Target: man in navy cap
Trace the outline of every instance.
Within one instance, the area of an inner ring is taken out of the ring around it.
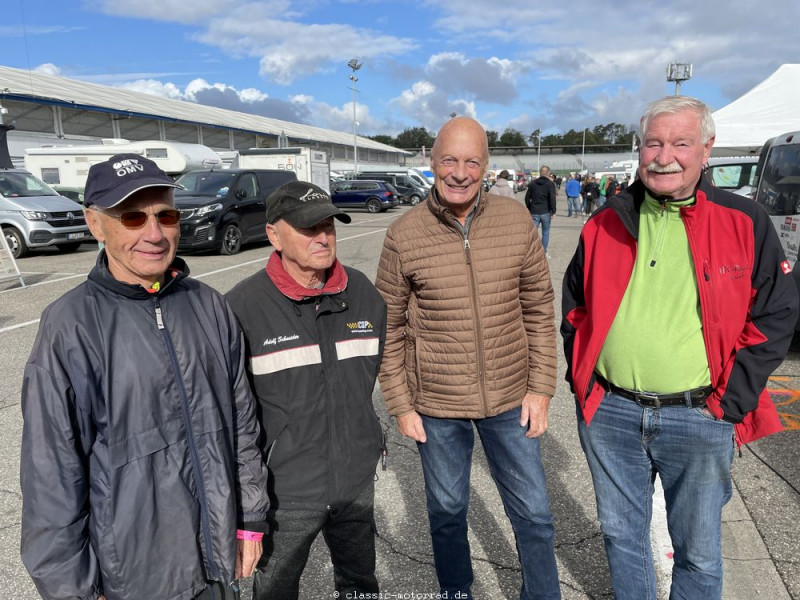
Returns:
[[[275,249],[264,269],[240,283],[226,295],[245,333],[249,371],[259,403],[261,421],[266,433],[263,449],[267,457],[271,507],[268,517],[269,533],[264,539],[264,553],[254,580],[254,599],[264,600],[299,598],[299,581],[315,538],[322,533],[331,553],[336,590],[340,597],[377,597],[378,586],[375,574],[374,511],[374,480],[376,466],[385,441],[373,407],[372,396],[385,342],[385,302],[364,274],[337,261],[335,218],[347,224],[352,219],[333,205],[327,192],[312,184],[296,180],[280,187],[267,199],[267,234]]]
[[[90,167],[85,196],[87,222],[96,240],[106,243],[86,281],[49,306],[43,313],[36,342],[26,366],[22,392],[23,428],[21,457],[22,517],[21,557],[43,599],[134,600],[156,598],[209,600],[236,597],[235,579],[250,575],[259,558],[268,504],[265,469],[256,442],[259,432],[253,397],[245,373],[243,339],[236,319],[220,294],[203,284],[188,278],[187,264],[176,256],[180,213],[174,206],[172,191],[178,186],[154,162],[135,154],[122,154]]]

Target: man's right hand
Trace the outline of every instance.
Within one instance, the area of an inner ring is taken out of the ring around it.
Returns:
[[[411,438],[418,442],[422,443],[426,443],[426,435],[421,417],[417,412],[412,410],[412,411],[397,417],[397,424],[399,432],[403,435]]]

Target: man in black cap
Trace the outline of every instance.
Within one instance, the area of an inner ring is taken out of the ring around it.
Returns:
[[[49,306],[43,314],[35,344],[25,370],[22,393],[23,427],[21,455],[21,483],[23,498],[21,556],[42,597],[51,600],[71,599],[140,600],[144,598],[225,599],[237,597],[234,580],[250,574],[259,559],[267,509],[267,474],[256,442],[259,434],[255,403],[245,370],[243,336],[235,317],[219,293],[188,277],[188,267],[176,254],[180,219],[171,194],[177,186],[154,162],[135,154],[119,155],[90,167],[85,196],[87,222],[95,238],[106,243],[86,281]]]
[[[336,590],[343,599],[349,593],[376,593],[374,530],[374,480],[377,461],[385,448],[383,432],[373,407],[372,396],[384,346],[386,308],[381,296],[363,273],[342,265],[336,258],[336,233],[334,218],[348,224],[352,219],[333,205],[328,193],[308,182],[294,181],[279,187],[267,200],[267,234],[275,250],[262,270],[237,285],[226,295],[245,333],[248,366],[260,408],[260,417],[266,436],[262,447],[268,462],[271,508],[268,515],[269,531],[264,540],[264,552],[254,579],[254,600],[299,598],[299,583],[312,543],[321,531],[331,552]]]

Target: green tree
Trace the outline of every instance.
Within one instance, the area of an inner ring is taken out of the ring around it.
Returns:
[[[541,135],[541,129],[537,127],[528,137],[528,141],[531,146],[535,146],[539,143],[539,139]]]
[[[385,144],[392,146],[397,147],[397,140],[393,137],[389,135],[381,134],[370,136],[365,136],[369,139]]]
[[[489,147],[494,147],[498,145],[498,132],[494,131],[486,130],[486,134]]]
[[[430,148],[433,144],[435,137],[423,127],[415,127],[411,128],[407,128],[400,133],[396,139],[396,146],[400,148],[420,148],[424,146]]]
[[[527,145],[523,134],[518,130],[511,128],[506,128],[498,141],[498,145],[507,147],[520,146],[525,146]]]

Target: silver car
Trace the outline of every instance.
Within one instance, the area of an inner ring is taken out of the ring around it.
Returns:
[[[87,226],[81,205],[60,195],[42,181],[23,169],[0,169],[0,225],[11,252],[15,259],[27,255],[31,249],[54,246],[63,252],[75,252],[84,241],[94,241]]]

